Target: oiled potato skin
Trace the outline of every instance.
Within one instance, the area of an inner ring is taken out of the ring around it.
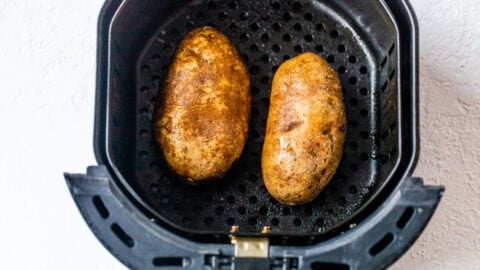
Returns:
[[[291,205],[305,204],[313,200],[326,186],[333,176],[341,160],[345,138],[346,126],[346,118],[340,81],[337,75],[324,59],[313,53],[305,53],[283,63],[276,72],[272,85],[269,111],[262,157],[262,172],[266,188],[275,199],[284,204]]]
[[[192,184],[197,184],[218,179],[225,175],[235,161],[239,159],[246,142],[251,108],[250,80],[247,68],[236,48],[224,34],[211,27],[202,27],[194,30],[187,35],[178,48],[169,71],[168,77],[163,88],[160,92],[156,107],[155,120],[155,136],[163,152],[165,159],[175,173]]]

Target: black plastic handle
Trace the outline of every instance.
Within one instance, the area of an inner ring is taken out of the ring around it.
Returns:
[[[70,191],[81,213],[95,235],[109,251],[130,269],[156,269],[161,266],[173,269],[234,269],[233,246],[228,244],[204,244],[191,241],[167,231],[149,219],[130,202],[115,184],[104,166],[89,167],[86,175],[74,174],[65,174]],[[351,226],[350,230],[336,237],[316,245],[299,247],[281,246],[272,246],[270,250],[270,269],[384,269],[393,263],[411,246],[421,233],[433,214],[444,192],[444,187],[424,186],[420,178],[407,178],[378,210],[360,224]]]

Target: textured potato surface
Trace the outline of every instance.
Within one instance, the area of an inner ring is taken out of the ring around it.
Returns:
[[[247,68],[242,59],[237,49],[225,35],[212,27],[202,27],[194,30],[187,35],[180,45],[172,62],[167,79],[159,94],[154,121],[156,139],[161,148],[167,162],[175,173],[192,184],[198,184],[218,179],[224,176],[241,154],[247,138],[251,107],[250,80]]]
[[[346,118],[341,85],[338,76],[324,59],[313,53],[305,53],[283,63],[276,72],[272,85],[270,106],[262,155],[262,172],[266,188],[275,199],[284,204],[291,205],[305,204],[312,201],[326,186],[332,178],[341,160],[344,145],[346,130]]]

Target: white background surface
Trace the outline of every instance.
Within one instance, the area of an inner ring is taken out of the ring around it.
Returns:
[[[69,194],[62,175],[63,171],[84,172],[86,167],[95,163],[92,146],[93,106],[94,96],[96,30],[97,16],[103,1],[97,0],[42,0],[0,0],[0,243],[0,269],[125,269],[99,243],[83,221]],[[480,3],[476,0],[453,1],[447,0],[412,0],[421,24],[421,128],[422,150],[415,175],[423,177],[427,183],[447,185],[445,196],[432,221],[413,248],[394,265],[391,269],[480,269],[480,46]]]

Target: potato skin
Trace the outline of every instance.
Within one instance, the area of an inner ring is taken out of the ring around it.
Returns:
[[[305,53],[283,63],[276,72],[272,85],[269,114],[267,121],[266,133],[262,155],[262,172],[266,188],[275,199],[283,204],[292,205],[304,204],[312,201],[326,186],[333,176],[340,162],[344,145],[346,129],[346,118],[341,85],[338,76],[323,58],[313,53]]]
[[[202,27],[194,30],[187,35],[180,45],[172,62],[167,79],[163,88],[160,92],[157,103],[154,123],[156,140],[161,147],[165,159],[174,172],[183,179],[194,185],[219,179],[225,175],[235,161],[239,159],[247,139],[251,107],[250,80],[247,68],[237,49],[225,35],[212,27]]]

